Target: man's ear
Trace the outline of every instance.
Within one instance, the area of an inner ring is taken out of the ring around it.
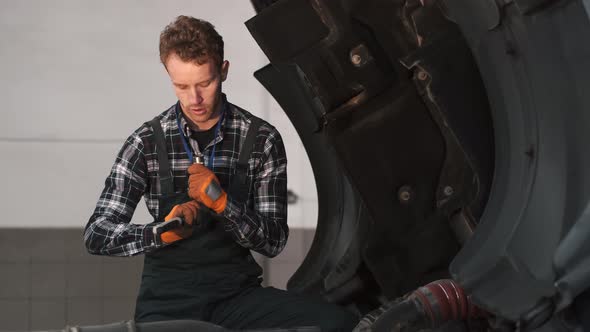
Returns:
[[[221,80],[223,83],[226,79],[228,74],[229,65],[229,61],[225,60],[224,60],[221,66]]]

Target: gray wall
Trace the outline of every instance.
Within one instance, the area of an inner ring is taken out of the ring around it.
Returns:
[[[300,204],[290,207],[290,224],[294,227],[314,228],[317,216],[317,199],[311,169],[301,143],[288,119],[270,96],[253,77],[253,72],[266,64],[267,60],[242,23],[255,14],[247,0],[124,1],[118,0],[93,1],[87,0],[2,0],[0,5],[0,99],[3,103],[0,127],[0,153],[3,157],[0,166],[3,189],[0,193],[0,202],[4,216],[0,221],[0,227],[78,227],[84,225],[90,215],[115,156],[125,138],[139,126],[174,103],[175,97],[168,77],[158,59],[158,36],[164,26],[181,14],[203,17],[213,22],[224,37],[226,45],[226,57],[231,63],[229,76],[224,88],[229,100],[272,122],[284,136],[289,162],[289,187],[301,197]],[[145,223],[150,221],[143,202],[137,210],[134,222]]]
[[[265,270],[265,284],[284,288],[287,280],[303,259],[312,240],[317,219],[317,195],[310,165],[300,140],[290,122],[275,102],[253,77],[253,72],[266,64],[267,60],[242,24],[255,14],[247,0],[133,0],[51,0],[2,0],[0,5],[0,98],[3,104],[0,125],[0,171],[3,189],[0,193],[0,205],[3,216],[0,220],[0,331],[60,328],[66,324],[81,325],[116,321],[131,318],[143,257],[125,258],[96,257],[86,254],[82,242],[82,230],[90,215],[117,152],[125,138],[137,127],[176,101],[167,76],[159,62],[157,48],[159,32],[178,15],[185,14],[210,20],[224,37],[226,45],[226,57],[231,63],[229,77],[223,88],[231,101],[266,119],[278,128],[284,138],[288,157],[289,188],[299,196],[298,204],[289,205],[289,224],[292,231],[286,250],[277,258],[267,261],[258,257]],[[135,223],[151,222],[142,202],[133,217]]]

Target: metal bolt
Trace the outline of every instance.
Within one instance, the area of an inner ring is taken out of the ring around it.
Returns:
[[[362,62],[362,57],[358,54],[352,54],[351,57],[351,62],[356,66],[360,65]]]
[[[427,79],[428,76],[426,72],[424,71],[419,71],[417,76],[419,80],[423,81]]]
[[[446,186],[443,191],[443,192],[446,196],[450,196],[453,195],[454,191],[454,189],[450,186]]]
[[[349,56],[350,60],[353,65],[357,67],[361,67],[365,65],[372,60],[372,57],[367,47],[363,44],[359,44],[350,51]]]
[[[407,185],[403,185],[398,191],[398,198],[400,202],[401,203],[406,204],[410,202],[412,200],[413,192],[411,187]]]
[[[400,193],[400,200],[403,201],[409,201],[409,200],[411,197],[410,193],[408,191],[404,191]]]

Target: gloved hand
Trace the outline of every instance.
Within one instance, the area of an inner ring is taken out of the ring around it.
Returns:
[[[168,231],[163,232],[160,237],[164,243],[168,244],[190,237],[192,234],[192,226],[197,217],[199,205],[196,201],[192,200],[188,202],[174,206],[170,212],[165,218],[165,223],[170,221],[172,219],[179,217],[184,220],[184,224]]]
[[[224,210],[227,202],[227,195],[223,189],[222,189],[216,176],[213,172],[203,165],[199,164],[193,164],[188,168],[189,180],[188,178],[189,188],[189,196],[195,200],[201,203],[219,214]]]

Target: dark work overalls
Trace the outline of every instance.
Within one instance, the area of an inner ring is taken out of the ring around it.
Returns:
[[[201,209],[192,236],[146,254],[141,284],[136,306],[135,321],[147,322],[184,319],[201,320],[232,328],[252,328],[317,326],[326,331],[351,331],[358,320],[356,316],[335,305],[271,287],[260,287],[262,270],[254,260],[249,250],[237,244],[224,229],[222,220],[216,220],[216,216]],[[160,207],[158,219],[163,220],[173,206],[189,199],[187,192],[175,193],[162,130],[158,120],[150,122],[154,130],[159,166],[159,173],[162,196],[159,201]],[[246,174],[249,158],[260,119],[253,118],[240,152],[236,170],[226,191],[235,201],[246,202],[249,185]],[[182,183],[178,188],[187,188],[186,183]]]
[[[152,321],[178,319],[207,319],[212,304],[236,295],[240,291],[246,288],[259,285],[261,280],[262,270],[254,260],[249,250],[237,244],[223,228],[223,223],[204,208],[199,210],[197,223],[190,238],[184,239],[145,255],[141,285],[137,301],[135,317],[136,321]],[[180,187],[186,190],[180,193],[175,193],[173,179],[171,175],[164,134],[158,119],[149,123],[154,130],[154,135],[158,157],[161,194],[158,220],[162,221],[175,205],[191,200],[186,192],[187,185],[185,181]],[[248,159],[259,123],[255,121],[251,127],[241,151],[237,169],[238,173],[234,175],[229,192],[235,193],[231,196],[245,198],[248,188],[246,173]]]

